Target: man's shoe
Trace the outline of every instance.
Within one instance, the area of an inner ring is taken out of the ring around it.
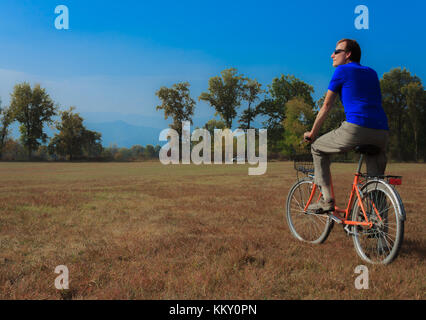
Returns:
[[[334,199],[332,199],[328,201],[325,201],[322,197],[319,202],[315,203],[312,204],[308,206],[308,212],[316,214],[321,214],[334,211],[335,207]]]

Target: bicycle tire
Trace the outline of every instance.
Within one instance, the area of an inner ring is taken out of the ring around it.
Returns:
[[[327,214],[322,215],[304,212],[304,208],[310,196],[313,186],[313,180],[310,178],[305,178],[296,182],[291,188],[288,195],[286,205],[286,217],[289,228],[293,236],[298,240],[315,244],[323,243],[327,238],[332,229],[334,223]],[[319,192],[317,188],[315,196],[319,196]]]
[[[405,214],[403,205],[397,192],[393,187],[383,180],[376,180],[366,183],[361,189],[362,197],[362,201],[368,217],[373,224],[372,228],[357,226],[352,226],[352,236],[356,252],[361,259],[372,264],[389,264],[396,258],[398,254],[403,241],[404,227],[404,220]],[[352,215],[352,221],[365,221],[365,217],[359,205],[359,198],[353,204]],[[379,219],[373,207],[376,207],[381,217]]]

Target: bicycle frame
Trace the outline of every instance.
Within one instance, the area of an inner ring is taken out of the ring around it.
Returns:
[[[334,217],[340,220],[340,223],[347,225],[353,225],[366,226],[370,228],[373,226],[373,223],[369,221],[368,216],[364,207],[362,200],[361,193],[359,189],[361,173],[360,172],[361,167],[363,158],[361,154],[361,156],[357,172],[355,175],[348,203],[346,209],[342,209],[336,206],[335,205],[334,212]],[[362,211],[365,219],[365,222],[352,221],[349,217],[353,204],[356,198],[359,200],[358,204]],[[318,186],[314,183],[310,196],[308,200],[304,209],[306,212],[313,199],[315,193]],[[380,222],[382,222],[382,219],[373,201],[372,205],[375,212]],[[333,198],[336,199],[334,192],[333,184],[330,175],[331,189]],[[317,201],[321,200],[320,199],[322,194],[320,192]],[[339,215],[343,213],[343,217]]]

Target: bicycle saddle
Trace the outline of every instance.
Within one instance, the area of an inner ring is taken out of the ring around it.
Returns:
[[[358,153],[370,155],[375,155],[381,152],[381,148],[378,147],[374,145],[370,145],[359,145],[354,148],[354,151]]]

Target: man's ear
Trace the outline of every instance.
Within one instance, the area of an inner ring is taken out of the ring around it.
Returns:
[[[351,59],[352,53],[353,52],[345,52],[346,56],[346,59],[348,59],[352,61]]]

